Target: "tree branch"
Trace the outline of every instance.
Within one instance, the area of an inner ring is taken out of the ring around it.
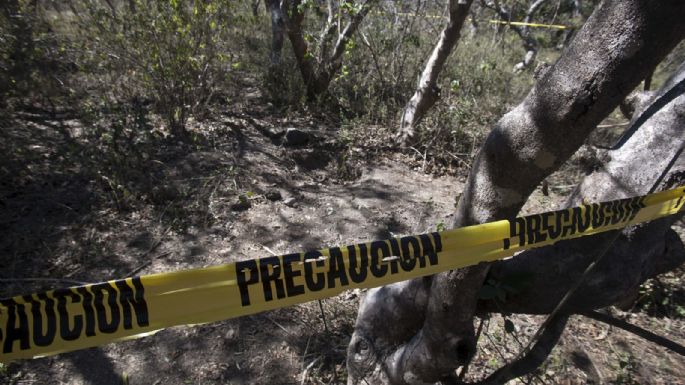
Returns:
[[[580,314],[586,317],[614,326],[622,329],[663,347],[681,355],[685,356],[685,346],[682,345],[670,339],[658,335],[640,327],[629,323],[624,320],[618,319],[608,314],[597,311],[588,311]]]
[[[569,316],[565,314],[559,314],[552,318],[535,344],[526,355],[502,367],[483,380],[473,385],[496,385],[503,384],[515,378],[522,376],[531,372],[538,368],[546,359],[556,345],[564,330],[568,320]]]
[[[654,2],[643,0],[607,0],[600,4],[555,64],[543,74],[521,104],[501,118],[490,133],[472,167],[467,184],[459,200],[454,226],[460,227],[515,217],[530,194],[547,176],[559,168],[583,143],[590,133],[685,36],[685,9],[675,0]],[[405,373],[391,383],[401,384],[439,381],[459,366],[475,352],[473,321],[479,291],[491,264],[482,264],[457,271],[442,273],[432,277],[425,314],[412,316],[424,320],[419,331],[402,339],[382,343],[387,347],[378,358],[378,372]],[[577,199],[597,200],[597,194],[611,186],[610,174],[606,174],[607,182],[581,186]],[[366,330],[374,330],[396,324],[394,320],[370,318],[361,311],[356,322]],[[642,186],[640,174],[619,192],[628,193],[633,186]],[[567,270],[556,270],[556,277],[560,280],[568,278],[558,272]],[[545,265],[551,269],[555,267],[547,258]],[[645,248],[660,247],[644,243]],[[611,54],[607,56],[607,47],[612,47]],[[582,261],[582,254],[573,256]],[[580,274],[581,269],[569,271]],[[607,277],[616,277],[615,271]],[[518,256],[509,261],[516,263]],[[530,296],[527,303],[534,302]]]
[[[440,90],[437,84],[438,77],[441,72],[445,62],[457,44],[463,24],[468,14],[472,0],[460,1],[450,0],[448,5],[449,9],[449,20],[447,25],[443,30],[437,43],[430,56],[420,77],[416,91],[405,107],[400,122],[400,126],[396,138],[401,144],[407,144],[408,140],[414,136],[415,127],[425,114],[439,99]]]

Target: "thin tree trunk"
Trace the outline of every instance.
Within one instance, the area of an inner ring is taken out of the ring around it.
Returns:
[[[495,126],[476,159],[458,205],[454,226],[459,227],[514,217],[533,190],[576,151],[599,122],[615,108],[685,35],[685,8],[676,0],[654,2],[645,0],[609,0],[600,4],[559,59],[539,80],[522,103],[504,116]],[[375,336],[388,337],[387,324],[398,325],[395,321],[374,315],[373,305],[380,307],[389,299],[369,294],[358,317],[348,355],[355,356],[364,345],[358,342],[360,338],[368,340],[376,349],[372,355],[374,364],[365,366],[385,375],[391,384],[431,383],[439,381],[468,360],[475,351],[473,320],[478,294],[490,265],[484,264],[439,274],[432,278],[424,313],[409,307],[410,314],[399,310],[394,311],[402,321],[413,318],[424,318],[407,324],[422,325],[418,330],[402,326],[394,334],[406,332],[406,338],[382,341]],[[351,383],[374,375],[348,359]],[[403,290],[395,289],[380,292],[389,295]],[[417,283],[406,283],[399,286],[420,287]]]
[[[270,62],[273,67],[278,66],[281,61],[283,42],[284,42],[285,26],[283,12],[279,0],[265,0],[265,4],[268,12],[269,12],[271,20],[272,34],[272,41],[270,57]],[[260,1],[256,1],[252,4],[256,4],[255,13]]]
[[[282,8],[281,13],[284,18],[287,32],[299,69],[308,92],[313,88],[312,84],[316,82],[317,78],[312,55],[309,50],[308,45],[304,38],[304,33],[302,29],[302,24],[305,16],[301,9],[301,0],[293,0],[291,1],[282,1],[281,6]]]
[[[531,66],[537,56],[538,46],[537,41],[530,36],[530,28],[526,25],[521,26],[513,25],[508,26],[518,34],[522,41],[524,49],[526,52],[522,61],[518,63],[514,66],[514,72],[519,72]],[[503,20],[512,21],[510,11],[496,0],[486,6],[496,11]],[[534,15],[538,10],[547,0],[535,0],[530,6],[527,11],[524,20],[525,23],[530,23]]]
[[[473,0],[450,0],[448,5],[449,9],[449,20],[447,25],[441,33],[440,38],[427,62],[419,80],[418,86],[414,94],[405,107],[400,122],[397,138],[399,142],[404,144],[414,136],[415,127],[425,114],[437,101],[440,95],[440,90],[437,84],[438,77],[447,59],[457,44],[463,24],[469,12]]]
[[[357,30],[363,20],[371,9],[379,0],[366,0],[359,11],[353,15],[350,21],[345,27],[338,37],[336,44],[330,57],[322,63],[322,68],[320,72],[316,86],[314,90],[316,95],[323,93],[328,87],[333,77],[340,69],[342,65],[342,60],[346,47],[352,36]]]
[[[259,13],[259,7],[261,0],[253,0],[251,5],[252,9],[253,17],[258,17]],[[268,2],[270,0],[264,0]],[[268,3],[267,6],[268,8]]]
[[[583,17],[582,10],[582,0],[572,0],[572,8],[573,6],[572,14],[572,18],[576,19],[580,19]]]
[[[365,0],[359,11],[352,16],[349,22],[338,36],[336,44],[330,57],[323,58],[317,69],[313,55],[304,37],[303,25],[304,15],[300,0],[283,1],[281,3],[281,17],[283,18],[291,45],[307,90],[307,98],[311,101],[326,91],[333,77],[342,66],[342,59],[346,45],[370,10],[380,0]],[[326,45],[326,38],[321,42]],[[321,49],[327,49],[324,45]]]

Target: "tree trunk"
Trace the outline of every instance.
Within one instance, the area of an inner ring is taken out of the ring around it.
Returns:
[[[312,101],[325,92],[334,76],[342,66],[342,57],[348,42],[372,7],[376,4],[379,0],[365,0],[359,10],[352,15],[349,22],[338,36],[336,44],[330,57],[321,58],[321,62],[316,67],[314,57],[304,37],[303,24],[305,14],[302,8],[302,2],[298,0],[287,1],[283,0],[281,4],[281,16],[284,21],[290,42],[307,90],[307,99]],[[326,39],[322,39],[321,49],[325,50]]]
[[[269,12],[271,20],[272,34],[272,41],[270,57],[270,62],[272,66],[277,66],[280,64],[283,44],[284,40],[285,26],[283,12],[283,10],[280,6],[280,0],[265,0],[265,4],[268,12]],[[254,4],[260,5],[259,4],[258,0]]]
[[[316,82],[316,74],[314,66],[313,57],[309,51],[309,48],[304,38],[304,33],[302,29],[302,24],[304,20],[304,12],[300,9],[301,1],[297,0],[287,1],[285,0],[281,2],[281,14],[284,19],[288,36],[302,77],[308,91],[311,89],[311,84]]]
[[[519,26],[510,24],[509,27],[517,33],[521,39],[523,44],[523,47],[526,52],[522,61],[516,64],[513,68],[514,72],[519,72],[529,67],[534,61],[537,55],[538,47],[537,41],[530,36],[530,29],[527,25]],[[496,0],[486,6],[497,12],[502,19],[506,21],[511,21],[511,13],[506,7],[502,5]],[[547,0],[535,0],[530,6],[527,11],[524,19],[524,23],[530,23],[534,15],[538,10]]]
[[[379,0],[366,0],[359,11],[352,16],[350,21],[339,35],[337,39],[336,44],[330,57],[321,63],[321,70],[318,77],[317,88],[313,90],[317,95],[323,93],[328,87],[335,74],[339,71],[342,66],[342,60],[346,47],[352,36],[357,30],[361,23],[372,7]]]
[[[600,167],[585,178],[567,200],[564,208],[580,205],[584,201],[607,201],[647,194],[657,184],[660,190],[672,188],[685,182],[685,156],[681,153],[685,142],[685,63],[645,109],[637,112],[633,121],[637,128],[627,130],[628,138],[619,140],[620,146],[601,155]],[[666,256],[665,249],[675,249],[675,244],[666,247],[666,234],[679,216],[674,215],[647,224],[631,227],[623,231],[608,254],[586,279],[588,283],[580,288],[568,304],[567,311],[578,312],[611,305],[637,289],[644,280],[669,270],[683,262],[682,255]],[[505,303],[499,303],[502,311],[516,310],[516,312],[544,314],[551,312],[570,286],[577,281],[584,269],[608,240],[612,240],[612,234],[604,233],[578,240],[564,241],[552,246],[527,251],[510,260],[497,262],[491,267],[490,276],[498,281],[511,274],[526,272],[534,274],[529,290],[510,296]],[[497,308],[489,301],[479,305],[491,311]],[[669,90],[675,90],[676,97],[669,101]],[[549,276],[559,277],[549,281]]]
[[[504,116],[494,127],[476,159],[458,205],[454,226],[459,227],[514,217],[530,194],[542,180],[554,171],[575,152],[598,123],[615,108],[685,35],[685,9],[678,1],[610,0],[600,4],[556,63],[544,73],[522,103]],[[433,383],[440,380],[467,361],[475,351],[473,320],[480,288],[488,271],[489,263],[439,274],[432,277],[424,311],[417,311],[416,307],[394,310],[389,319],[373,313],[385,303],[391,302],[388,297],[400,293],[417,293],[420,288],[426,286],[426,279],[395,285],[400,287],[372,291],[361,308],[348,353],[351,383],[372,376],[393,384]],[[395,325],[396,330],[389,334],[388,324]],[[374,346],[368,351],[361,348]]]
[[[685,262],[685,249],[679,236],[669,227],[683,215],[675,215],[624,229],[617,239],[611,232],[576,240],[560,242],[555,245],[527,251],[512,259],[495,263],[489,272],[489,279],[504,283],[508,277],[529,277],[526,288],[516,293],[508,293],[506,301],[481,301],[480,311],[488,311],[543,314],[552,312],[578,281],[583,282],[560,309],[556,317],[561,319],[572,313],[584,313],[593,309],[609,306],[638,293],[639,287],[645,280],[674,269]],[[672,188],[685,183],[685,157],[682,152],[685,145],[685,62],[648,107],[637,113],[632,128],[626,131],[628,138],[619,140],[617,148],[609,151],[604,157],[608,160],[596,171],[584,179],[568,200],[565,207],[580,205],[583,200],[606,201],[647,194],[659,186],[658,190]],[[499,369],[480,384],[499,384],[530,372],[542,363],[556,343],[563,329],[558,323],[543,332],[555,338],[541,338],[529,354]],[[591,271],[585,275],[586,267],[594,261],[598,261]],[[611,247],[605,256],[597,256],[598,250],[604,250]]]
[[[422,119],[425,114],[437,101],[440,95],[440,90],[437,84],[438,77],[447,59],[457,44],[462,26],[469,12],[472,0],[450,0],[448,5],[449,9],[449,20],[447,25],[441,33],[440,38],[425,66],[420,78],[418,86],[414,94],[405,107],[401,119],[397,137],[399,142],[405,144],[414,134],[416,124]]]
[[[9,63],[4,63],[0,68],[8,65],[6,70],[11,79],[22,87],[26,87],[31,73],[31,69],[34,65],[33,61],[34,49],[33,24],[37,8],[37,0],[24,1],[12,0],[8,0],[0,8],[9,25],[9,31],[11,35],[11,47],[9,50]],[[11,84],[0,93],[4,94],[8,89],[16,87],[16,84]]]

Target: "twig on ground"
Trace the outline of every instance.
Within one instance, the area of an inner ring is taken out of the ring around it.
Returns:
[[[323,307],[322,300],[318,300],[319,307],[321,312],[321,315],[324,326],[326,333],[330,333],[327,323]]]
[[[172,253],[171,251],[167,251],[160,254],[150,259],[137,267],[127,274],[126,277],[130,277],[133,276],[138,273],[142,270],[150,265],[151,265],[151,263],[157,259],[170,255]]]
[[[303,385],[305,382],[307,375],[308,371],[312,368],[319,359],[319,357],[317,357],[305,368],[302,374],[301,384]]]
[[[654,343],[681,355],[685,356],[685,346],[682,345],[670,339],[661,336],[635,325],[629,323],[625,321],[604,313],[597,311],[590,311],[581,314],[584,316],[622,329],[642,338],[646,340]]]
[[[286,334],[291,335],[293,334],[286,329],[286,328],[276,321],[267,315],[264,315],[265,318],[274,324],[286,333]]]
[[[165,252],[161,253],[138,266],[125,276],[128,277],[135,275],[148,266],[155,260],[168,255],[172,253],[170,252]],[[163,239],[169,231],[173,225],[173,222],[172,225],[168,226],[161,235],[150,248],[139,257],[139,259],[143,259],[153,251],[161,244]]]

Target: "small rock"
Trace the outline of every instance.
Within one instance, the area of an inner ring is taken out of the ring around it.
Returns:
[[[303,131],[296,128],[287,128],[283,141],[283,144],[289,146],[294,146],[306,144],[310,140],[310,135]]]
[[[266,192],[265,196],[266,198],[267,199],[271,201],[278,201],[282,199],[282,196],[279,191],[275,190],[270,191]]]
[[[267,130],[269,134],[268,136],[271,138],[277,138],[282,137],[285,133],[284,129],[275,127],[269,127],[271,128],[267,128]]]
[[[297,203],[296,204],[296,199],[293,197],[291,197],[286,199],[282,202],[286,205],[290,207],[296,207]]]
[[[244,211],[248,210],[251,206],[251,203],[247,200],[243,200],[245,201],[240,201],[231,205],[231,210],[236,211]]]

